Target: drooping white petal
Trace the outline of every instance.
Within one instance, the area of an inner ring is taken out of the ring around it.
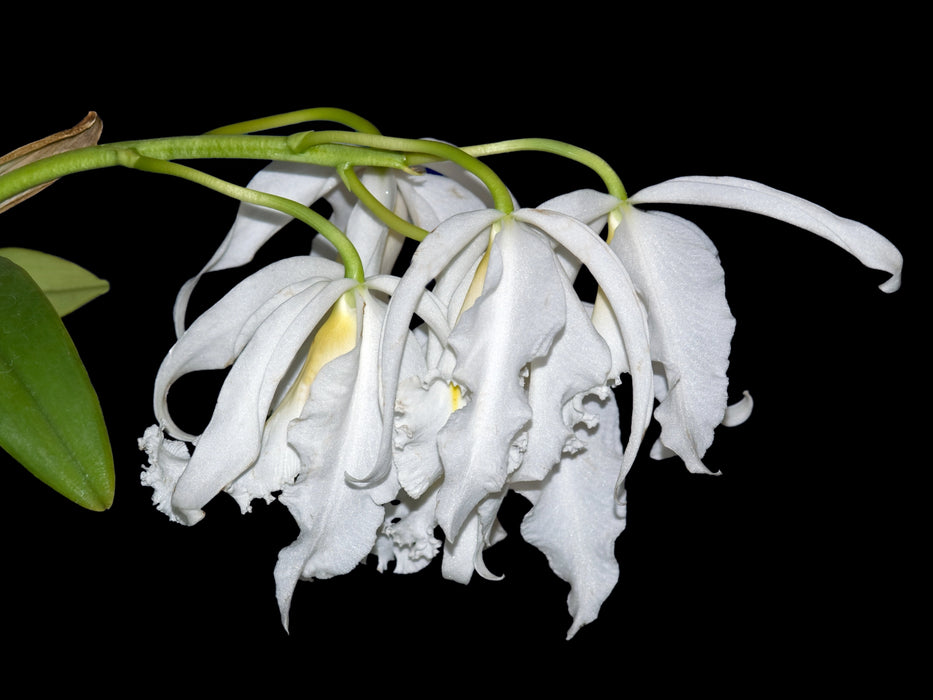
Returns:
[[[490,494],[474,507],[465,520],[456,539],[448,538],[444,540],[441,573],[444,578],[467,585],[474,572],[488,580],[502,579],[501,575],[493,574],[486,566],[483,557],[484,551],[504,538],[506,534],[496,517],[504,498],[506,490]]]
[[[389,230],[388,226],[361,201],[355,200],[347,213],[343,213],[339,216],[346,219],[340,225],[359,255],[366,277],[390,273],[400,249],[399,234]],[[395,173],[379,170],[365,170],[359,176],[362,185],[382,204],[391,211],[395,208],[398,197]],[[340,260],[336,249],[324,236],[316,236],[312,243],[312,252],[332,260]],[[344,201],[343,190],[339,190],[339,196],[328,196],[329,204],[335,200]]]
[[[602,604],[617,583],[619,570],[614,551],[614,543],[626,525],[626,507],[623,490],[617,500],[615,493],[616,480],[623,461],[618,411],[613,393],[602,399],[591,398],[586,401],[587,409],[598,415],[598,426],[591,430],[581,429],[577,432],[586,449],[565,457],[542,483],[524,484],[515,489],[532,501],[533,507],[524,517],[521,527],[522,537],[544,553],[553,571],[572,586],[567,604],[574,621],[566,637],[571,638],[580,627],[595,620]]]
[[[722,426],[731,427],[739,425],[745,422],[751,414],[753,407],[753,400],[750,394],[746,391],[741,399],[734,404],[727,406],[724,418],[723,417]]]
[[[729,351],[735,324],[725,297],[724,275],[714,244],[697,226],[679,217],[661,212],[645,212],[623,204],[611,246],[625,264],[644,300],[648,315],[652,359],[663,367],[664,392],[657,392],[660,400],[655,415],[662,427],[660,443],[681,457],[691,473],[710,473],[701,460],[713,440],[713,431],[723,420],[727,405]]]
[[[380,434],[372,428],[379,424],[380,412],[376,371],[382,316],[379,302],[363,292],[358,297],[360,320],[359,342],[353,350],[327,363],[319,372],[311,388],[310,397],[300,418],[292,423],[288,432],[289,440],[302,460],[301,474],[295,484],[285,486],[280,499],[289,509],[301,529],[298,538],[281,552],[275,570],[278,600],[285,626],[294,588],[299,579],[328,578],[349,572],[371,552],[385,517],[383,504],[394,498],[398,488],[391,475],[382,483],[367,487],[350,483],[346,474],[373,463],[379,450]]]
[[[579,299],[562,269],[558,268],[558,276],[563,286],[566,312],[566,325],[556,337],[550,351],[530,364],[528,380],[528,399],[533,415],[528,432],[528,445],[519,468],[510,477],[509,482],[541,480],[562,457],[563,451],[576,451],[580,445],[574,434],[574,426],[580,422],[589,422],[592,417],[581,411],[581,404],[584,394],[606,392],[611,370],[611,354],[606,343],[593,326],[589,313]]]
[[[280,305],[311,286],[325,280],[339,279],[343,273],[342,265],[309,256],[298,256],[273,263],[242,281],[213,306],[197,318],[170,350],[159,369],[155,382],[154,407],[156,418],[167,431],[178,439],[194,441],[195,437],[175,424],[168,411],[167,398],[171,385],[182,376],[195,371],[226,368],[235,360],[260,324]]]
[[[199,273],[184,284],[177,295],[174,311],[176,334],[180,337],[184,329],[187,306],[193,291],[202,276],[208,272],[240,266],[251,261],[257,250],[292,219],[288,216],[278,211],[247,203],[241,203],[234,223],[216,252]],[[246,185],[250,189],[276,195],[304,204],[309,205],[339,185],[339,180],[332,169],[301,163],[276,161],[261,170]]]
[[[382,463],[392,454],[395,435],[395,401],[404,354],[409,342],[411,320],[428,284],[447,267],[456,256],[494,223],[504,215],[496,210],[480,210],[453,216],[444,222],[417,247],[407,270],[400,280],[388,305],[382,340],[382,409],[381,454],[377,462]]]
[[[406,175],[398,179],[398,188],[405,202],[408,215],[414,224],[427,231],[432,231],[442,222],[456,214],[485,209],[487,205],[482,198],[475,193],[476,186],[472,183],[464,184],[459,178],[428,172],[422,175]]]
[[[211,421],[200,438],[192,459],[177,485],[173,500],[175,510],[199,519],[201,509],[211,498],[253,464],[260,450],[264,425],[279,385],[296,356],[317,325],[340,296],[357,284],[354,280],[338,279],[306,290],[277,307],[260,326],[235,362],[222,386]]]
[[[650,421],[654,398],[653,375],[648,340],[647,318],[642,302],[627,270],[605,241],[586,225],[571,217],[552,211],[529,209],[522,209],[515,213],[516,218],[536,226],[575,256],[590,270],[600,287],[602,294],[612,311],[612,322],[616,325],[618,337],[623,344],[632,383],[633,400],[632,405],[631,431],[618,480],[619,489],[638,452],[638,448]]]
[[[557,196],[540,204],[537,209],[557,212],[576,219],[584,223],[598,233],[603,229],[609,213],[619,206],[619,198],[591,189],[581,189]],[[574,255],[569,255],[562,246],[557,246],[556,252],[569,277],[574,280],[579,270],[580,262]]]
[[[488,495],[502,490],[508,475],[519,464],[513,459],[521,444],[517,441],[533,416],[521,376],[528,365],[546,354],[565,323],[565,300],[559,265],[547,240],[530,227],[506,218],[492,245],[482,295],[461,317],[448,338],[448,344],[457,360],[452,379],[468,391],[469,403],[452,414],[438,436],[438,446],[444,469],[444,479],[438,495],[438,521],[448,538],[454,539],[470,512]]]
[[[715,177],[694,176],[677,178],[648,187],[638,192],[627,200],[633,205],[667,203],[705,205],[744,210],[787,222],[823,237],[847,251],[868,267],[888,272],[892,276],[879,287],[887,293],[899,289],[902,264],[902,255],[893,244],[869,227],[859,222],[841,217],[812,202],[753,181],[732,177]]]

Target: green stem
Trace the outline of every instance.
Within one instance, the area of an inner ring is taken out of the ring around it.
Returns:
[[[591,152],[581,148],[555,140],[536,138],[528,138],[504,141],[496,143],[465,147],[462,150],[477,158],[485,156],[522,151],[539,151],[559,155],[587,166],[598,174],[606,186],[608,193],[622,200],[628,198],[625,189],[619,177],[604,159]],[[415,165],[417,161],[409,160],[410,164]]]
[[[341,144],[348,144],[392,151],[419,154],[432,156],[424,161],[448,160],[457,164],[478,177],[488,189],[492,197],[495,208],[507,214],[512,212],[513,208],[511,196],[507,188],[491,168],[464,150],[439,142],[415,139],[409,139],[342,131],[301,132],[288,137],[291,148],[301,153],[330,145]],[[414,163],[409,155],[406,159],[406,164]]]
[[[106,144],[77,149],[38,160],[0,175],[0,202],[4,202],[18,194],[66,175],[124,164],[125,154],[131,152],[144,157],[165,161],[196,159],[229,158],[302,162],[334,168],[350,163],[362,166],[387,167],[410,171],[405,154],[348,145],[330,144],[305,153],[297,153],[289,147],[287,137],[280,136],[228,135],[174,137]]]
[[[176,176],[198,184],[241,201],[277,210],[295,218],[312,227],[335,246],[344,264],[346,277],[362,283],[366,280],[362,262],[356,249],[342,231],[321,215],[306,206],[289,199],[239,186],[190,167],[125,151],[123,165],[142,171]]]
[[[337,108],[310,108],[227,125],[207,132],[209,134],[242,134],[282,127],[291,126],[301,123],[316,121],[326,121],[341,124],[351,129],[366,133],[379,134],[377,128],[367,120],[349,111]]]
[[[398,216],[379,201],[365,186],[355,172],[353,165],[348,165],[338,168],[338,173],[346,187],[377,217],[387,224],[393,230],[407,237],[420,242],[427,236],[428,232],[412,223]]]

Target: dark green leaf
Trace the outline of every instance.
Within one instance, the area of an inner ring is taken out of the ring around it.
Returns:
[[[20,267],[6,258],[0,257],[0,413],[0,446],[42,481],[73,501],[92,510],[105,510],[113,503],[114,473],[112,453],[98,398],[70,336],[52,305],[32,278]]]

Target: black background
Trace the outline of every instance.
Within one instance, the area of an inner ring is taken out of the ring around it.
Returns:
[[[748,424],[720,431],[706,461],[723,472],[719,478],[689,475],[679,462],[639,459],[630,477],[628,527],[616,545],[622,577],[597,620],[567,642],[566,586],[516,531],[525,505],[510,500],[501,517],[511,536],[488,552],[487,564],[505,580],[453,584],[434,567],[413,576],[379,575],[371,565],[334,580],[299,583],[289,635],[279,625],[272,573],[277,553],[297,532],[286,510],[277,504],[241,517],[231,498],[214,499],[203,522],[189,529],[171,523],[150,505],[150,491],[140,485],[137,438],[152,421],[151,383],[172,340],[171,309],[177,287],[202,267],[232,222],[237,204],[189,183],[119,169],[73,175],[1,217],[0,244],[34,247],[75,260],[111,282],[111,292],[66,319],[97,388],[113,441],[118,483],[115,505],[106,514],[87,513],[46,488],[2,455],[5,609],[0,630],[16,650],[5,654],[9,669],[71,669],[32,677],[39,686],[59,675],[131,692],[148,679],[151,685],[293,680],[312,691],[324,678],[375,690],[522,687],[572,676],[580,687],[625,689],[645,680],[657,691],[685,683],[694,688],[786,688],[896,682],[914,666],[916,648],[902,640],[924,620],[913,596],[920,570],[922,441],[912,422],[927,412],[919,382],[925,357],[914,344],[923,274],[918,241],[928,236],[916,167],[929,156],[919,103],[918,50],[908,36],[912,18],[831,17],[817,26],[811,16],[641,16],[616,10],[572,18],[549,16],[544,30],[528,18],[493,29],[490,16],[364,34],[346,17],[240,17],[234,31],[192,21],[152,32],[129,22],[119,33],[99,27],[17,66],[4,94],[0,153],[74,124],[92,109],[104,119],[104,141],[198,133],[222,124],[313,106],[338,106],[356,111],[390,135],[440,138],[462,145],[526,136],[557,138],[599,152],[616,168],[630,192],[671,177],[695,174],[744,176],[792,192],[880,230],[906,254],[904,286],[892,296],[876,289],[886,277],[811,234],[760,217],[722,210],[677,210],[702,226],[720,249],[736,328],[730,371],[732,397],[749,389],[757,404]],[[519,155],[489,161],[525,205],[595,182],[589,173],[546,156]],[[263,255],[271,258],[303,247],[306,233],[288,230]],[[244,185],[257,163],[223,163],[205,166]],[[209,388],[197,410],[211,409]]]

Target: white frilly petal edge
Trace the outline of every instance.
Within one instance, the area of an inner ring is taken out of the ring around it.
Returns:
[[[223,384],[210,422],[200,437],[191,461],[179,480],[173,499],[173,507],[176,511],[196,517],[203,506],[249,467],[259,454],[264,426],[274,397],[296,356],[318,324],[341,295],[357,284],[354,280],[340,278],[312,287],[279,306],[263,323],[238,357]]]
[[[412,257],[409,267],[396,285],[395,292],[389,303],[384,325],[381,346],[382,422],[381,454],[377,462],[383,463],[390,458],[394,448],[395,428],[395,398],[397,394],[403,358],[410,331],[410,323],[429,283],[438,276],[457,255],[495,222],[503,217],[503,213],[496,210],[479,210],[453,216],[444,222],[418,246]]]
[[[513,214],[516,218],[539,228],[578,259],[589,269],[608,301],[623,337],[632,383],[632,406],[631,427],[617,483],[617,490],[621,496],[625,476],[633,464],[650,421],[655,396],[652,366],[649,347],[647,314],[636,288],[627,270],[605,241],[590,227],[574,218],[554,211],[523,209]]]
[[[610,391],[604,398],[588,397],[585,402],[588,411],[599,417],[593,428],[578,428],[577,434],[585,449],[564,457],[542,483],[518,485],[515,490],[530,500],[533,507],[524,517],[521,527],[522,537],[545,554],[552,571],[572,586],[566,603],[573,620],[567,635],[568,640],[584,625],[596,619],[601,606],[616,585],[620,574],[613,545],[626,526],[625,491],[615,492],[615,482],[623,461],[618,410],[614,396]]]
[[[138,441],[138,448],[147,454],[149,465],[144,465],[140,475],[141,484],[153,489],[152,501],[158,510],[168,516],[171,521],[183,524],[191,524],[177,516],[171,505],[172,496],[178,480],[184,471],[190,459],[190,453],[185,443],[166,438],[160,426],[154,425],[146,429],[143,436]]]

